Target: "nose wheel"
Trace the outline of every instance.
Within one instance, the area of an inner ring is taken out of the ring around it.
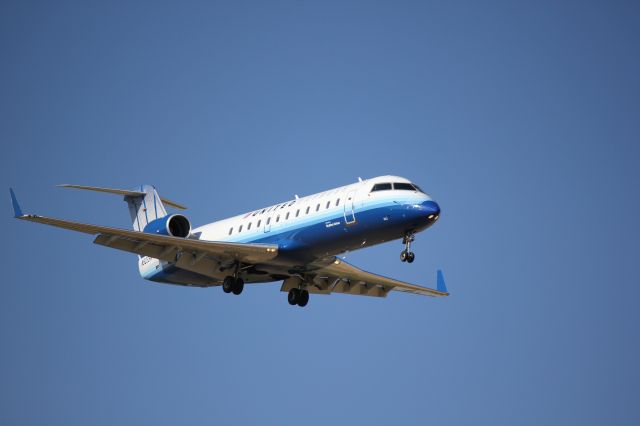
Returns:
[[[400,259],[403,262],[412,263],[415,258],[415,254],[411,250],[411,244],[415,238],[413,233],[406,233],[403,239],[403,244],[405,244],[405,249],[401,252]]]
[[[402,262],[412,263],[413,262],[415,258],[415,254],[412,252],[408,252],[403,250],[401,253],[400,258]]]

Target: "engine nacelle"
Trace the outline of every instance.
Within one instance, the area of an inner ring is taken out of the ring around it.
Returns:
[[[189,220],[184,216],[180,214],[174,214],[172,215],[168,215],[164,217],[156,219],[148,223],[144,228],[144,233],[150,233],[166,235],[176,237],[185,238],[189,236],[191,232],[191,226]]]

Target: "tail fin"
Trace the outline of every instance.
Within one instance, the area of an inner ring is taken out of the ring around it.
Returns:
[[[146,225],[153,220],[166,216],[167,214],[164,204],[180,209],[187,209],[184,206],[159,196],[155,188],[150,185],[142,185],[134,190],[126,190],[85,186],[64,184],[66,185],[58,185],[61,187],[86,190],[124,195],[124,200],[127,202],[132,222],[133,229],[137,231],[143,231]]]

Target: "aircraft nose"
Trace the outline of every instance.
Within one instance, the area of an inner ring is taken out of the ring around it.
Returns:
[[[422,210],[423,210],[427,220],[431,223],[435,222],[439,217],[441,211],[439,205],[434,201],[430,200],[422,203]]]

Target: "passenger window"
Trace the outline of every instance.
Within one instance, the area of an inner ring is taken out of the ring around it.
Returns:
[[[231,227],[229,231],[228,235],[231,235],[233,231],[233,227]]]
[[[270,223],[271,218],[270,216],[267,220],[266,225],[269,225]]]
[[[285,220],[288,220],[290,215],[290,212],[287,212],[285,218]]]
[[[318,203],[316,207],[316,211],[319,211],[320,205],[320,203]]]
[[[339,206],[340,200],[340,199],[339,197],[336,201],[335,206]]]
[[[291,202],[290,202],[288,206],[292,206],[295,202],[295,200]]]
[[[372,192],[386,190],[391,190],[392,188],[392,187],[391,183],[379,183],[374,185],[371,191]]]
[[[331,202],[329,201],[328,200],[326,204],[326,208],[327,210],[330,206]]]
[[[308,206],[306,210],[306,213],[304,214],[309,214],[310,208],[310,206]]]
[[[279,222],[280,216],[281,215],[277,215],[276,220],[276,222]]]
[[[243,228],[243,225],[240,225],[239,228],[238,232],[241,233]]]
[[[414,191],[415,189],[413,185],[409,183],[394,183],[393,185],[395,190],[409,190]]]
[[[300,210],[299,208],[296,212],[295,218],[296,217],[298,217],[300,212]]]
[[[262,219],[258,220],[257,224],[257,228],[259,228],[261,224],[261,220]]]
[[[250,221],[247,227],[247,230],[250,230],[251,228],[252,223]]]

